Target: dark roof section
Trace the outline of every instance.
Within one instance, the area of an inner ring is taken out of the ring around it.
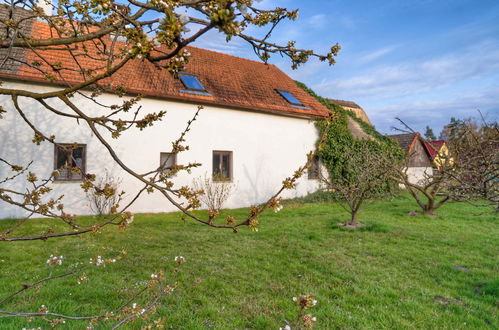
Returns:
[[[338,100],[332,99],[328,99],[328,101],[334,104],[347,107],[356,108],[362,109],[359,105],[352,101]]]
[[[439,154],[440,150],[442,147],[446,142],[443,140],[437,140],[435,141],[426,141],[425,140],[424,145],[427,151],[431,158],[432,159],[433,159]]]
[[[297,117],[316,118],[327,117],[329,113],[328,109],[305,91],[298,87],[292,79],[275,66],[224,54],[195,47],[186,47],[192,56],[184,71],[195,75],[204,87],[207,93],[184,93],[185,87],[179,79],[174,79],[170,73],[165,70],[159,70],[152,64],[144,60],[135,59],[129,62],[109,79],[105,79],[101,82],[110,86],[123,86],[129,93],[199,104],[216,105],[239,109],[243,109]],[[16,67],[9,61],[8,70],[0,71],[0,76],[11,79],[35,82],[46,84],[63,84],[62,80],[47,81],[39,71],[26,65]],[[79,70],[74,59],[66,51],[51,50],[38,51],[48,60],[61,63],[63,67]],[[51,38],[51,31],[49,25],[35,20],[32,24],[31,35],[35,39]],[[280,94],[276,93],[276,89],[281,89],[289,91],[303,104],[303,108],[291,106]],[[70,70],[62,70],[61,73],[66,81],[72,84],[82,82],[81,75],[76,75]],[[28,63],[39,60],[32,51],[27,51],[18,57]],[[82,62],[85,69],[95,68],[96,64],[92,60],[87,60]],[[84,43],[92,54],[97,51],[91,42]],[[43,63],[41,67],[55,77],[59,76]]]
[[[419,133],[407,133],[405,134],[389,135],[387,136],[391,138],[398,142],[400,146],[405,152],[409,152],[412,148],[415,142],[419,136]]]
[[[33,14],[31,11],[15,6],[14,7],[2,4],[0,4],[0,20],[3,21],[14,18],[16,21],[21,20],[19,33],[23,35],[31,35],[34,18],[29,19]],[[7,63],[0,68],[0,73],[11,74],[16,74],[21,66],[22,62],[12,61]],[[25,49],[13,48],[10,56],[17,59],[22,59],[25,55]],[[3,61],[8,51],[7,47],[0,49],[0,61]],[[3,23],[0,32],[0,40],[5,39],[6,33]]]

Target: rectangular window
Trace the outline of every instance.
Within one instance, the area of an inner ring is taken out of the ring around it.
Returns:
[[[318,156],[314,156],[311,166],[308,170],[308,179],[319,179],[320,177],[320,161]]]
[[[303,104],[290,92],[286,90],[276,89],[277,92],[289,103],[293,105],[299,106],[303,106]]]
[[[162,152],[160,154],[160,168],[162,172],[172,169],[172,167],[176,165],[176,154],[172,153]]]
[[[179,77],[186,88],[190,90],[199,91],[205,91],[205,90],[204,86],[203,86],[195,75],[186,73],[179,73]]]
[[[232,181],[232,151],[213,151],[213,172],[212,170],[213,181]]]
[[[59,175],[54,179],[57,181],[81,181],[86,169],[86,145],[80,144],[55,144],[54,169],[58,171]]]

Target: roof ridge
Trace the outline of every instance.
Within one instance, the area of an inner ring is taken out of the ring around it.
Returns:
[[[188,45],[185,47],[190,48],[194,48],[213,53],[231,57],[236,58],[243,59],[241,60],[249,61],[263,65],[277,67],[277,66],[271,63],[266,63],[261,61],[249,59],[241,56],[238,56],[225,53],[222,52],[209,49],[196,46]]]
[[[406,136],[410,135],[419,134],[418,132],[411,132],[407,133],[403,133],[395,134],[386,135],[390,137],[391,136]]]
[[[232,55],[217,51],[216,51],[209,49],[191,45],[186,45],[187,48],[194,48],[210,52],[227,56],[237,58],[244,60],[249,61],[256,63],[270,66],[277,67],[276,65],[270,63],[266,63],[261,61],[249,59],[241,56]],[[17,6],[14,8],[26,11],[31,11]],[[9,5],[5,4],[0,4],[0,6],[7,7],[8,9]],[[48,26],[49,26],[49,24],[45,22],[39,22]],[[118,41],[120,43],[126,44],[126,42],[122,42]]]
[[[129,61],[127,65],[113,75],[112,81],[118,84],[122,84],[128,91],[146,96],[168,98],[174,100],[183,100],[187,102],[198,102],[202,104],[225,106],[261,111],[277,114],[294,115],[312,118],[326,117],[329,113],[326,107],[296,85],[295,81],[274,64],[266,64],[261,62],[190,45],[186,48],[192,50],[193,57],[186,66],[189,72],[198,75],[205,88],[212,95],[209,100],[204,96],[190,94],[183,91],[183,85],[165,70],[153,70],[153,64],[143,60],[133,59]],[[19,79],[23,81],[40,82],[47,83],[41,74],[30,66],[22,65],[14,72],[5,72],[0,69],[0,76],[10,79]],[[67,71],[75,66],[74,60],[67,54],[60,54],[53,50],[42,50],[46,56],[57,57],[68,69],[61,72],[62,78],[77,84],[79,80]],[[306,108],[295,107],[274,91],[278,88],[284,88],[295,94]],[[34,21],[30,36],[42,38],[49,33],[51,28],[47,23]],[[26,62],[33,60],[37,57],[32,51],[28,51],[23,56]],[[90,60],[83,63],[85,67],[92,68],[94,64]],[[226,75],[218,75],[217,71],[226,70],[233,71]],[[104,85],[110,81],[106,79],[102,81]],[[90,47],[88,51],[93,52],[94,48]],[[57,84],[56,80],[50,84]]]
[[[357,107],[362,109],[362,107],[355,102],[353,101],[344,100],[338,99],[328,98],[329,101],[333,103],[336,102],[343,103],[347,104],[347,103],[351,105],[355,105]]]

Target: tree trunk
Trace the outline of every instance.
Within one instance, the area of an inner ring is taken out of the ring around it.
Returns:
[[[423,215],[426,215],[433,216],[433,211],[436,210],[435,204],[435,200],[430,198],[429,197],[428,202],[423,209]]]
[[[447,196],[440,201],[438,202],[436,202],[436,196],[433,198],[428,200],[428,202],[423,209],[423,215],[434,216],[436,215],[433,212],[435,211],[448,201],[451,199]]]
[[[358,210],[352,210],[351,213],[351,221],[347,224],[351,226],[356,226],[358,224],[357,220],[357,216]]]
[[[436,209],[434,208],[427,208],[423,210],[423,215],[434,216],[433,211]]]

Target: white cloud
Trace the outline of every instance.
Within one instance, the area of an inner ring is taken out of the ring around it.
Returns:
[[[226,42],[225,35],[215,30],[211,30],[205,35],[201,38],[196,41],[193,45],[197,47],[203,48],[228,54],[233,55],[239,55],[243,52],[248,58],[248,48],[244,42],[240,39],[234,37],[230,42]]]
[[[398,46],[396,45],[391,45],[393,46],[388,46],[375,50],[372,51],[367,54],[361,55],[355,62],[358,64],[367,64],[379,59],[384,56],[394,51]]]
[[[409,124],[415,130],[422,131],[427,124],[434,128],[435,133],[439,132],[443,126],[449,122],[450,117],[464,118],[478,116],[477,109],[490,118],[497,120],[499,115],[499,100],[496,95],[499,95],[499,87],[487,89],[479,93],[472,91],[468,93],[461,94],[457,91],[450,97],[446,95],[439,98],[412,100],[403,100],[396,102],[381,103],[370,107],[367,110],[368,115],[377,128],[384,133],[390,133],[390,127],[398,124],[395,118],[399,117]]]
[[[356,21],[352,17],[345,15],[343,15],[341,16],[335,20],[335,24],[339,26],[348,30],[355,30],[357,27]]]
[[[419,93],[462,81],[476,78],[494,72],[499,72],[499,42],[487,42],[471,47],[458,53],[448,54],[437,58],[419,62],[414,60],[390,65],[385,64],[374,67],[357,76],[344,79],[331,79],[313,86],[315,90],[324,95],[339,97],[355,98],[375,96],[389,98],[404,95]]]
[[[310,17],[306,20],[306,23],[311,27],[316,29],[320,29],[324,28],[327,24],[329,24],[327,15],[323,14],[318,14]]]

